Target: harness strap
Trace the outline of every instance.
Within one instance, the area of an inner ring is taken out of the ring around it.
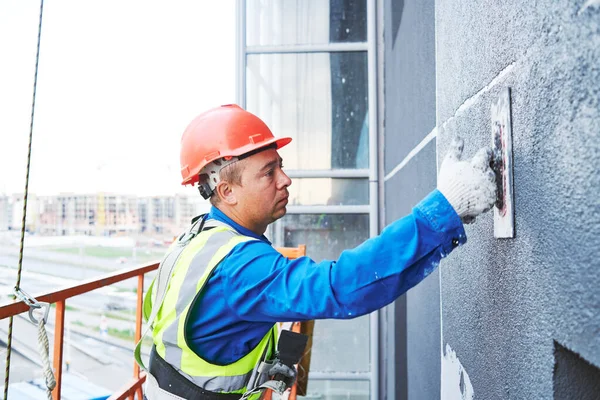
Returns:
[[[155,377],[151,374],[147,372],[146,379],[146,383],[144,392],[144,400],[188,400],[184,398],[173,394],[167,391],[162,389],[159,385]]]
[[[188,400],[239,400],[243,395],[239,394],[219,393],[205,390],[199,387],[180,374],[173,366],[160,357],[156,351],[155,347],[153,347],[150,355],[149,376],[152,376],[157,387],[153,388],[154,397],[146,396],[151,400],[163,400],[161,392],[165,391],[171,396],[177,397],[167,397],[170,399],[175,398],[177,399],[182,398]],[[151,392],[147,388],[147,395]]]
[[[268,342],[262,354],[259,362],[254,368],[251,375],[249,380],[246,385],[247,390],[251,391],[262,383],[267,380],[268,376],[267,373],[269,369],[265,367],[270,365],[267,361],[267,356],[268,352],[272,345],[276,341],[274,336],[275,334],[272,329],[269,337]],[[273,352],[272,357],[274,357],[275,350]]]
[[[147,321],[147,325],[141,338],[135,347],[134,354],[135,359],[140,366],[144,371],[148,370],[141,357],[141,347],[144,339],[152,329],[154,321],[163,302],[166,295],[166,290],[170,281],[176,263],[185,248],[196,235],[204,228],[205,216],[203,217],[195,221],[188,231],[181,235],[176,243],[176,247],[161,261],[156,278],[156,298],[152,303],[152,311]]]

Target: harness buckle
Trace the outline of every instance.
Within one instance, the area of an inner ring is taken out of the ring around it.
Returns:
[[[178,244],[183,245],[185,245],[195,237],[197,235],[194,233],[189,231],[184,233],[179,237],[178,242]]]
[[[295,367],[286,365],[279,360],[280,359],[275,359],[268,372],[267,371],[268,376],[272,376],[274,380],[282,383],[282,390],[280,391],[280,395],[286,388],[291,388],[296,380],[297,375],[297,371]]]
[[[282,330],[280,334],[275,357],[267,373],[275,382],[282,382],[282,391],[292,386],[296,380],[297,376],[297,372],[295,364],[298,364],[304,353],[308,339],[307,335],[302,334],[286,330]]]

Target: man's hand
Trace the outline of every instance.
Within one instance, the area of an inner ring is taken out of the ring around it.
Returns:
[[[470,161],[460,161],[465,142],[460,138],[456,137],[452,142],[449,150],[441,165],[438,180],[438,189],[446,198],[453,207],[464,223],[471,223],[479,215],[491,209],[496,201],[496,190],[495,175],[490,166],[493,151],[489,148],[481,148]]]

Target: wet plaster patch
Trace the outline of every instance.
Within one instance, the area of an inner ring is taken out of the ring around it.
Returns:
[[[446,344],[445,353],[442,358],[441,369],[441,399],[448,400],[473,400],[474,396],[474,391],[469,376],[456,355],[455,351],[452,350],[448,343]]]

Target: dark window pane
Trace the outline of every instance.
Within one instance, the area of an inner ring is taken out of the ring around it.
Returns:
[[[332,0],[328,3],[323,0],[248,0],[246,7],[246,42],[248,46],[267,45],[320,44],[346,42],[366,42],[367,35],[366,0]]]
[[[348,179],[326,178],[294,178],[291,185],[288,189],[290,194],[289,205],[365,205],[369,204],[369,188],[367,179]]]
[[[359,42],[367,40],[366,0],[330,0],[330,42]]]
[[[332,148],[336,150],[332,155],[332,168],[368,168],[368,102],[367,89],[368,85],[366,53],[331,53],[331,68],[333,77],[331,86],[333,102],[332,107]],[[357,135],[347,134],[351,132],[361,132]]]
[[[247,56],[247,82],[246,99],[247,109],[265,120],[276,136],[290,136],[296,140],[281,151],[287,168],[294,169],[368,168],[368,137],[367,52],[342,52],[337,53],[273,54],[251,55]]]

